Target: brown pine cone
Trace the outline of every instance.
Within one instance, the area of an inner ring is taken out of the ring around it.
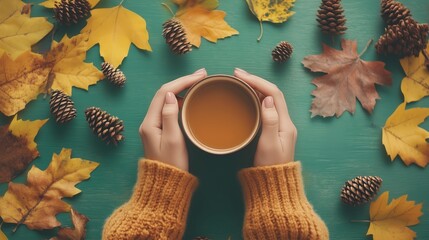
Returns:
[[[176,53],[177,54],[185,54],[191,51],[192,50],[192,46],[188,40],[187,37],[186,33],[180,21],[181,20],[175,19],[177,18],[173,18],[168,20],[163,24],[163,32],[162,34],[170,48],[172,52]]]
[[[101,66],[102,71],[105,77],[116,86],[123,87],[125,83],[126,79],[126,78],[122,71],[118,68],[116,68],[112,65],[106,62],[103,62]]]
[[[400,20],[404,20],[407,18],[411,18],[412,16],[409,9],[407,8],[401,3],[394,0],[382,0],[381,3],[381,15],[388,25],[392,25],[399,24]]]
[[[341,35],[339,34],[344,34],[347,29],[345,26],[346,19],[343,13],[344,11],[341,5],[341,0],[322,0],[320,7],[317,14],[317,19],[316,19],[319,23],[319,27],[321,28],[323,33]]]
[[[382,183],[382,179],[377,176],[359,176],[355,178],[346,182],[342,189],[341,194],[341,198],[344,203],[355,206],[369,201],[374,198],[378,191]]]
[[[69,121],[75,118],[76,116],[76,109],[73,102],[68,95],[59,90],[55,90],[51,92],[50,105],[50,111],[51,113],[54,117],[57,123],[64,123]]]
[[[381,36],[376,44],[377,53],[392,54],[397,55],[401,58],[411,56],[411,55],[418,56],[421,51],[426,48],[427,39],[429,32],[429,26],[426,24],[419,24],[411,18],[409,18],[400,21],[398,25],[392,25],[388,26],[385,33]]]
[[[55,2],[54,9],[54,16],[57,21],[63,24],[68,25],[75,24],[81,19],[85,18],[90,15],[91,6],[87,0],[62,0],[59,2]]]
[[[274,61],[279,62],[284,62],[290,58],[292,53],[293,53],[293,48],[291,44],[285,41],[282,41],[276,46],[272,52],[272,57]]]
[[[114,116],[112,116],[105,111],[103,111],[99,108],[91,107],[86,109],[85,113],[87,122],[88,122],[90,127],[97,136],[108,144],[112,142],[116,145],[124,139],[122,132],[124,128],[122,120],[121,120]]]

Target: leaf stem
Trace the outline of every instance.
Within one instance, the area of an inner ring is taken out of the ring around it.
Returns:
[[[257,40],[259,43],[262,38],[263,34],[263,30],[262,21],[261,20],[259,21],[260,25],[260,34]]]
[[[359,54],[359,58],[366,52],[368,48],[371,44],[373,41],[373,39],[370,39],[367,43],[365,47],[361,53]]]
[[[162,5],[167,9],[168,9],[172,16],[174,17],[175,15],[171,8],[165,3],[161,3],[161,5]]]
[[[356,222],[365,223],[372,222],[369,220],[351,220],[351,222]]]
[[[122,0],[119,5],[119,6],[123,6],[121,5],[123,4],[125,0]]]

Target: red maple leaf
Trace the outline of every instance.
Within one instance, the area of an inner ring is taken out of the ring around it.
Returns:
[[[352,113],[355,113],[356,97],[360,102],[362,107],[371,113],[379,97],[374,84],[385,85],[390,85],[392,81],[391,73],[384,68],[385,64],[379,61],[371,62],[364,61],[360,58],[362,54],[358,55],[357,50],[357,41],[342,39],[341,45],[343,50],[337,50],[328,46],[323,43],[323,53],[319,55],[306,56],[302,62],[304,66],[314,72],[322,72],[327,74],[321,77],[316,78],[311,82],[318,87],[311,94],[315,96],[311,107],[312,117],[319,115],[325,117],[335,116],[339,117],[346,110]]]

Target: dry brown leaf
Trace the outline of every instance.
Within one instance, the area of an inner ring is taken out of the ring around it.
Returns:
[[[12,116],[21,110],[25,108],[26,104],[37,97],[40,93],[44,93],[50,88],[62,90],[71,96],[72,86],[87,89],[89,85],[95,84],[99,80],[103,78],[103,74],[91,64],[85,62],[87,45],[87,36],[80,34],[70,39],[66,36],[58,43],[54,42],[51,50],[44,56],[30,52],[26,52],[15,59],[4,52],[0,57],[0,74],[0,112],[8,116]]]
[[[372,235],[374,240],[392,240],[396,239],[401,240],[411,240],[416,237],[416,233],[407,227],[419,224],[419,217],[423,215],[422,210],[423,204],[421,203],[416,205],[414,201],[407,201],[407,195],[404,195],[397,199],[393,199],[390,204],[388,204],[389,192],[384,192],[377,200],[371,203],[370,210],[370,226],[366,235]]]
[[[37,149],[37,145],[34,140],[39,130],[49,119],[43,120],[28,121],[18,120],[16,115],[9,126],[0,126],[0,151],[1,155],[0,162],[0,183],[8,182],[24,170],[25,170],[32,161],[40,155]]]
[[[17,224],[15,230],[19,225],[24,224],[30,229],[49,229],[60,226],[62,224],[55,218],[58,213],[70,211],[71,206],[62,200],[63,197],[72,197],[82,191],[74,186],[80,182],[89,178],[92,171],[99,165],[98,163],[71,157],[71,149],[63,149],[59,155],[54,154],[52,160],[47,169],[43,171],[33,165],[28,174],[26,184],[9,183],[7,192],[0,199],[0,216],[4,222]]]
[[[222,39],[240,33],[230,26],[224,19],[226,15],[225,11],[215,10],[218,6],[218,0],[175,0],[174,2],[180,7],[175,16],[175,17],[179,19],[183,26],[186,32],[188,40],[193,46],[199,47],[201,43],[201,36],[212,42],[217,42],[218,39]]]
[[[86,225],[89,220],[85,215],[81,214],[72,208],[71,210],[71,214],[72,222],[74,227],[72,228],[67,227],[65,228],[60,228],[56,237],[51,238],[50,240],[84,240],[86,235]]]
[[[375,62],[368,62],[361,59],[357,52],[357,41],[342,39],[342,50],[337,50],[328,46],[323,43],[323,48],[324,52],[320,55],[313,55],[305,57],[302,63],[313,72],[322,72],[327,74],[321,77],[316,78],[311,82],[318,87],[311,93],[315,96],[311,107],[312,117],[319,115],[325,117],[330,117],[336,115],[338,118],[344,111],[355,112],[356,102],[356,98],[360,101],[361,105],[370,113],[372,112],[379,96],[375,88],[375,84],[384,85],[390,85],[392,81],[391,73],[384,68],[385,64],[379,61]]]

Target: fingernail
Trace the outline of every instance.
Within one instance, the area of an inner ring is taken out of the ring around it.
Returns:
[[[175,104],[177,100],[176,99],[175,95],[171,92],[168,92],[166,95],[165,103],[168,104]]]
[[[239,68],[235,68],[235,71],[242,73],[248,73],[244,70]]]
[[[273,98],[270,96],[269,96],[265,98],[264,101],[264,106],[267,108],[272,108],[274,105]]]
[[[194,74],[200,74],[206,71],[205,68],[202,68],[198,70],[193,73]]]

